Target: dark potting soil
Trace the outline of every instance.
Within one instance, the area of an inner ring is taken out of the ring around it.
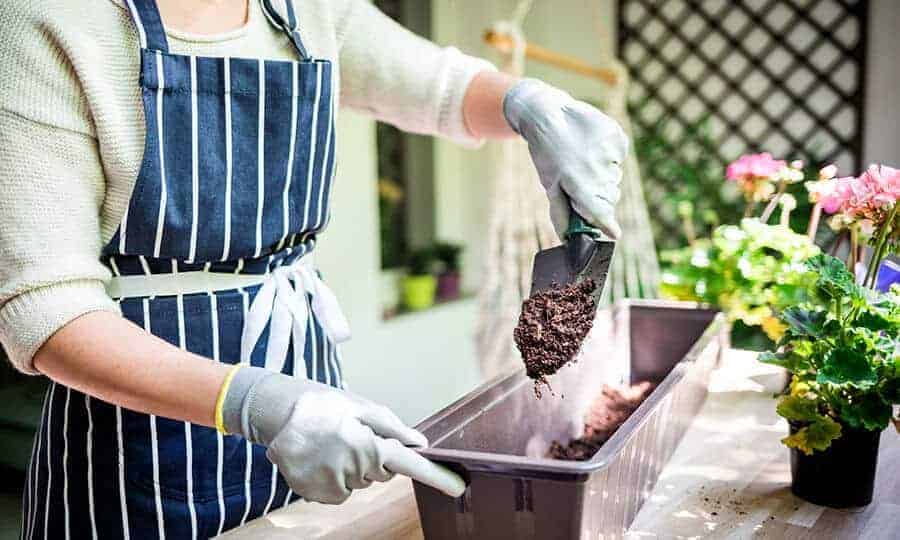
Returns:
[[[576,357],[584,340],[592,326],[596,311],[595,301],[591,295],[596,285],[593,279],[588,278],[580,282],[565,286],[554,286],[531,296],[523,302],[520,318],[514,332],[514,339],[525,363],[527,375],[535,381],[536,394],[540,397],[539,386],[543,384],[549,386],[547,378]]]
[[[600,448],[630,416],[649,395],[656,386],[649,382],[642,382],[634,385],[624,385],[613,387],[604,384],[600,395],[593,402],[586,416],[583,435],[565,445],[557,441],[553,441],[548,453],[550,458],[563,460],[584,461],[590,459]]]

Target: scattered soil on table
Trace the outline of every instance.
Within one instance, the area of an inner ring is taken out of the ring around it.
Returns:
[[[596,312],[595,302],[591,294],[594,290],[596,285],[593,279],[588,278],[580,282],[565,286],[555,285],[548,289],[534,294],[523,302],[520,318],[514,332],[514,339],[525,363],[527,375],[535,381],[535,393],[540,397],[540,385],[549,386],[547,378],[576,357],[585,338],[591,329]]]
[[[592,404],[585,419],[584,434],[564,445],[557,441],[552,442],[549,452],[549,457],[562,460],[583,461],[590,459],[600,448],[630,416],[649,395],[655,387],[654,383],[642,382],[634,385],[623,385],[615,387],[604,385],[601,393]]]
[[[707,489],[705,485],[700,485],[699,492],[703,502],[701,506],[703,510],[707,512],[712,516],[718,516],[720,512],[729,512],[738,516],[745,516],[754,508],[761,503],[757,498],[746,500],[739,496],[736,489],[731,489],[729,493],[717,488],[711,488]]]

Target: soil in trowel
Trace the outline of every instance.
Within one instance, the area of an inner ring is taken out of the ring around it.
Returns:
[[[584,340],[592,326],[596,311],[595,302],[591,294],[596,285],[593,279],[588,279],[566,286],[554,286],[549,289],[534,294],[523,302],[520,318],[514,332],[514,338],[525,364],[527,375],[535,381],[535,392],[540,398],[540,385],[549,385],[547,378],[576,357]]]
[[[604,385],[600,394],[592,404],[585,418],[584,434],[564,445],[557,441],[553,441],[548,453],[549,457],[562,460],[584,461],[590,459],[651,393],[655,385],[649,382],[643,382],[633,385],[625,385],[613,387]]]

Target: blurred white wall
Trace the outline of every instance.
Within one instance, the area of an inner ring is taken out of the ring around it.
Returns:
[[[898,55],[897,33],[900,28],[900,3],[896,0],[873,0],[870,5],[868,60],[866,84],[866,124],[864,132],[864,164],[877,162],[900,167],[900,59]]]
[[[326,279],[335,291],[351,323],[353,339],[343,347],[345,376],[352,390],[391,406],[407,422],[417,422],[475,387],[480,381],[473,343],[476,308],[474,298],[445,305],[417,314],[408,314],[382,322],[379,296],[382,277],[379,258],[374,125],[370,120],[342,110],[339,122],[337,179],[335,187],[332,221],[317,247],[317,259]],[[464,289],[475,291],[480,275],[490,193],[490,148],[470,152],[442,142],[435,147],[435,175],[436,237],[465,243]],[[536,0],[534,9],[526,21],[526,37],[540,44],[600,64],[612,53],[615,41],[612,0]],[[453,44],[468,53],[486,57],[496,62],[498,58],[480,42],[482,33],[496,20],[509,17],[515,3],[511,0],[436,0],[432,7],[432,36],[440,44]],[[527,72],[566,88],[583,98],[603,92],[595,82],[530,64]]]

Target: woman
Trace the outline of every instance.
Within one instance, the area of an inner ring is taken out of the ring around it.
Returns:
[[[614,237],[619,231],[612,215],[627,141],[616,124],[590,106],[536,80],[513,81],[484,62],[415,37],[362,0],[53,0],[45,2],[4,2],[0,9],[5,24],[0,57],[0,254],[0,340],[18,370],[51,378],[26,485],[23,538],[208,538],[302,497],[328,503],[341,503],[351,492],[401,472],[456,497],[465,489],[460,478],[409,449],[428,442],[385,408],[344,391],[336,346],[350,334],[335,298],[313,269],[310,255],[328,219],[335,158],[335,116],[339,102],[410,131],[441,135],[467,145],[519,133],[528,141],[559,231],[566,226],[570,207]]]

